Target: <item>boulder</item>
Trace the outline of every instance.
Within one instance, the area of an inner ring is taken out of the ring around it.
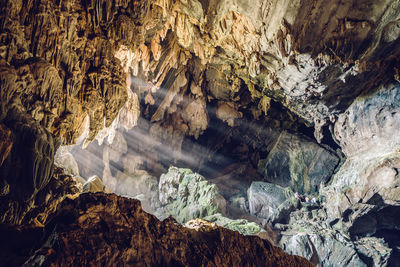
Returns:
[[[367,266],[360,258],[354,248],[349,245],[340,242],[328,235],[310,234],[302,233],[291,235],[285,235],[284,233],[280,243],[281,246],[288,254],[299,255],[309,260],[313,263],[320,266],[347,266],[360,267]]]
[[[92,192],[90,193],[103,192],[109,193],[109,191],[103,183],[101,179],[97,176],[93,176],[89,178],[83,186],[82,192],[85,193]]]
[[[73,155],[69,152],[67,147],[60,147],[57,151],[55,157],[55,163],[60,166],[63,166],[64,169],[67,173],[75,176],[79,176],[79,168],[77,163]]]
[[[152,213],[161,206],[159,199],[158,188],[158,180],[156,177],[152,176],[143,170],[137,170],[133,173],[127,174],[126,173],[118,172],[116,176],[117,185],[114,193],[121,195],[129,197],[140,198],[142,204],[142,208],[146,211]]]
[[[171,167],[166,174],[162,174],[160,178],[159,185],[159,199],[162,204],[167,204],[173,200],[176,199],[179,186],[179,185],[183,178],[186,173],[192,172],[188,169],[179,169],[175,167]]]
[[[226,201],[219,193],[215,185],[210,183],[202,176],[187,169],[181,169],[174,167],[170,167],[168,173],[161,175],[159,185],[159,199],[162,204],[166,204],[163,208],[165,215],[172,215],[178,222],[183,223],[196,218],[201,218],[218,213],[226,214]]]
[[[266,220],[271,223],[287,223],[289,218],[289,214],[295,209],[294,205],[290,199],[291,191],[274,184],[262,182],[253,182],[248,190],[248,194],[249,208],[251,214]]]
[[[320,146],[307,137],[294,135],[284,131],[280,135],[267,157],[259,162],[258,171],[264,176],[266,181],[285,187],[290,187],[295,191],[302,193],[312,193],[317,191],[321,183],[327,183],[332,175],[339,162],[339,159],[336,154]]]
[[[327,200],[326,207],[330,217],[340,217],[344,211],[354,204],[359,203],[367,203],[375,194],[379,194],[385,204],[400,205],[400,181],[398,173],[400,166],[400,137],[397,133],[400,128],[400,84],[379,87],[377,92],[367,97],[363,96],[357,98],[351,106],[344,113],[340,115],[335,125],[335,134],[347,158],[339,170],[334,176],[330,185],[320,191]]]

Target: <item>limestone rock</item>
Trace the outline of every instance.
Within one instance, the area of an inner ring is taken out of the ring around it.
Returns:
[[[36,195],[34,205],[25,216],[23,222],[25,224],[31,224],[39,226],[42,226],[46,224],[49,217],[50,217],[55,213],[58,206],[63,200],[67,198],[71,199],[76,198],[80,194],[82,189],[82,185],[79,180],[73,177],[67,172],[63,169],[59,167],[55,167],[54,172],[48,184]]]
[[[221,213],[225,213],[226,205],[226,201],[219,193],[215,185],[209,183],[202,176],[187,169],[179,169],[171,166],[168,173],[160,176],[159,189],[160,202],[163,204],[168,204],[163,207],[166,214],[172,215],[179,223],[184,223],[192,219],[205,217],[219,212]]]
[[[102,181],[98,176],[93,176],[89,178],[83,186],[82,192],[85,193],[92,192],[90,193],[100,192],[104,192],[109,193],[109,191],[105,186]]]
[[[332,184],[321,191],[327,199],[328,214],[332,217],[340,217],[343,212],[352,205],[359,202],[366,203],[377,193],[387,204],[398,205],[400,198],[397,187],[399,182],[397,169],[400,165],[400,157],[399,152],[400,142],[397,135],[392,135],[399,127],[400,120],[399,105],[400,88],[397,84],[386,87],[381,87],[379,91],[370,96],[358,98],[338,120],[335,126],[335,134],[343,147],[344,151],[348,157],[346,161],[332,179]]]
[[[284,187],[291,187],[294,192],[304,193],[317,192],[320,184],[328,182],[336,167],[339,161],[338,157],[332,152],[321,147],[305,137],[296,136],[287,132],[282,132],[267,157],[259,162],[259,172],[263,174],[266,181],[277,184]]]
[[[13,143],[11,137],[11,132],[5,125],[1,124],[0,125],[0,141],[1,139],[0,148],[0,166],[2,165],[4,161],[8,156],[11,150]]]
[[[251,214],[264,219],[271,223],[288,223],[289,213],[295,209],[293,204],[290,199],[291,191],[281,187],[277,185],[272,184],[263,182],[253,182],[248,190],[249,210]]]
[[[78,177],[79,176],[79,168],[77,163],[73,155],[69,152],[67,148],[61,147],[57,150],[55,157],[55,163],[58,165],[63,167],[65,171],[69,172],[70,174]]]
[[[309,234],[300,233],[292,236],[288,236],[284,235],[280,241],[282,246],[287,253],[304,257],[312,262],[321,266],[367,266],[359,257],[356,251],[352,248],[343,244],[328,236],[322,236],[315,234],[307,235]]]
[[[55,151],[59,145],[49,132],[36,122],[32,117],[25,113],[20,105],[15,104],[10,110],[4,123],[13,133],[12,137],[13,145],[12,149],[0,168],[0,174],[1,186],[9,188],[5,191],[2,188],[2,198],[0,202],[0,223],[19,224],[34,204],[34,200],[37,193],[45,187],[51,178]]]
[[[176,266],[202,265],[219,266],[241,266],[246,265],[265,266],[312,266],[309,262],[298,256],[290,256],[286,254],[279,248],[272,246],[268,241],[255,237],[243,236],[236,232],[221,228],[207,229],[204,233],[201,228],[197,231],[180,226],[172,219],[168,219],[161,222],[141,209],[139,201],[101,193],[92,194],[81,194],[77,199],[64,201],[57,214],[46,228],[46,238],[40,247],[25,264],[25,266],[40,265],[85,265],[94,262],[103,265],[111,265],[126,264],[135,265],[140,264]],[[214,240],[211,246],[209,240]]]
[[[385,87],[380,87],[378,92],[372,96],[359,98],[340,116],[335,124],[335,135],[347,157],[362,155],[366,157],[376,157],[394,152],[400,145],[400,137],[392,134],[400,128],[400,85],[396,84]]]
[[[258,224],[254,222],[250,222],[245,219],[230,219],[225,216],[219,213],[218,213],[204,217],[204,220],[212,222],[221,227],[232,230],[232,231],[236,231],[244,235],[254,235],[259,234],[264,231],[263,230]]]
[[[236,108],[228,103],[224,103],[222,102],[220,103],[219,103],[217,108],[216,111],[216,116],[220,119],[228,124],[229,126],[233,127],[235,124],[234,120],[242,117],[242,113],[239,112],[235,109]]]
[[[180,170],[177,168],[170,168],[166,174],[161,175],[159,183],[159,199],[162,204],[167,204],[171,202],[177,198],[178,189],[184,175],[191,172],[190,170]]]
[[[158,185],[158,180],[156,177],[149,175],[146,171],[142,170],[137,170],[133,173],[127,174],[119,172],[116,176],[117,184],[115,189],[113,192],[123,196],[138,198],[138,195],[141,195],[141,203],[142,207],[146,212],[155,213],[157,209],[162,205],[159,200]]]
[[[198,219],[191,220],[185,223],[185,227],[199,231],[205,232],[213,230],[217,228],[217,226],[215,223],[211,223],[205,220],[200,219],[196,218]]]
[[[371,260],[366,263],[372,264],[375,266],[394,266],[398,265],[398,257],[396,254],[397,252],[393,253],[392,249],[388,248],[387,243],[386,245],[384,239],[373,237],[367,237],[359,239],[355,242],[358,253]]]

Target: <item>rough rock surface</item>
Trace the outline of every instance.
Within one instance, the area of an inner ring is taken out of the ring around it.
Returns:
[[[155,213],[159,219],[165,218],[168,216],[172,216],[179,222],[183,224],[198,218],[213,222],[228,229],[237,231],[243,234],[250,235],[257,234],[263,229],[254,222],[250,222],[244,219],[230,219],[226,217],[226,199],[220,194],[216,185],[206,181],[204,177],[187,169],[178,168],[174,167],[170,167],[168,172],[160,176],[159,189],[159,198],[162,205]]]
[[[36,196],[35,201],[29,211],[25,216],[23,220],[23,224],[31,224],[39,226],[42,226],[46,224],[48,219],[52,214],[56,212],[58,205],[66,198],[72,199],[77,197],[82,191],[82,184],[72,176],[65,172],[62,168],[58,167],[54,167],[54,172],[49,182]]]
[[[286,132],[282,132],[268,155],[266,159],[259,161],[259,166],[258,170],[262,173],[266,181],[277,184],[284,187],[290,186],[294,192],[305,193],[313,193],[317,192],[321,183],[326,184],[332,175],[336,167],[339,162],[339,158],[332,152],[321,147],[307,138],[294,135]]]
[[[359,202],[367,203],[377,194],[382,198],[384,203],[399,206],[400,195],[397,188],[399,183],[398,170],[400,168],[399,153],[400,142],[398,135],[394,134],[400,127],[400,108],[399,103],[400,87],[398,84],[394,86],[383,87],[375,94],[357,99],[339,119],[335,127],[335,134],[340,142],[347,157],[346,161],[334,177],[331,185],[325,188],[322,192],[326,195],[328,212],[333,217],[340,217],[348,207]]]
[[[94,263],[102,265],[118,265],[125,264],[134,265],[139,264],[177,266],[255,266],[313,266],[302,257],[286,255],[280,248],[272,246],[269,242],[256,237],[249,237],[243,236],[236,232],[221,228],[213,228],[209,227],[192,230],[179,225],[172,219],[168,219],[161,222],[151,215],[144,212],[141,207],[139,201],[100,193],[95,194],[82,194],[77,199],[64,201],[57,214],[46,227],[46,237],[40,249],[26,262],[24,266],[63,265],[86,265]]]
[[[13,107],[10,111],[8,118],[4,122],[12,132],[12,139],[13,145],[8,157],[5,160],[0,168],[1,190],[2,194],[0,198],[0,222],[4,223],[17,224],[21,223],[23,218],[35,201],[36,195],[47,185],[51,178],[55,151],[58,146],[56,139],[47,131],[40,126],[34,119],[17,107]]]
[[[294,193],[290,190],[286,190],[278,185],[262,182],[253,182],[248,190],[248,194],[249,208],[250,213],[260,218],[264,218],[270,223],[288,223],[290,213],[295,210],[295,206],[292,202],[289,195]]]
[[[351,241],[336,240],[354,248],[365,263],[378,265],[393,264],[399,258],[397,221],[390,216],[399,207],[399,138],[397,134],[399,127],[400,13],[400,3],[396,0],[303,1],[257,0],[184,1],[166,0],[143,1],[1,0],[0,5],[0,135],[7,137],[0,142],[0,223],[20,224],[35,205],[48,203],[40,197],[51,182],[54,155],[60,143],[64,145],[82,141],[84,146],[96,137],[102,148],[89,147],[77,161],[80,175],[84,177],[99,176],[117,191],[119,179],[123,180],[140,170],[145,170],[156,178],[171,165],[191,167],[223,185],[221,193],[231,204],[237,200],[240,210],[246,210],[243,188],[260,179],[253,171],[263,158],[267,168],[262,169],[266,181],[292,187],[294,191],[316,193],[320,184],[328,181],[338,161],[337,157],[318,157],[322,147],[330,146],[339,156],[341,148],[347,158],[327,186],[320,190],[323,208],[328,215],[322,222],[339,228]],[[297,151],[285,144],[281,153],[273,149],[282,143],[287,130],[296,137],[289,140],[303,148]],[[319,262],[328,265],[335,259],[321,252]],[[315,235],[315,241],[324,250],[327,246]],[[123,128],[123,135],[116,131],[117,126]],[[230,181],[241,181],[229,187]],[[320,146],[311,141],[312,135]],[[195,201],[203,198],[193,195]],[[134,147],[139,153],[131,153]]]
[[[92,192],[90,193],[101,192],[105,192],[109,193],[109,191],[103,183],[101,179],[97,176],[91,176],[83,185],[82,192],[85,193]]]
[[[11,137],[11,132],[5,125],[1,124],[0,125],[0,138],[1,142],[0,147],[0,166],[2,165],[4,161],[8,156],[11,150],[13,143]],[[2,193],[4,190],[5,189],[2,189]],[[3,193],[0,194],[1,196]]]

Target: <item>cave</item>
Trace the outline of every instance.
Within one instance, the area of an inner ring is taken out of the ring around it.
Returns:
[[[0,266],[369,266],[400,266],[400,2],[396,0],[295,1],[261,0],[0,0]]]

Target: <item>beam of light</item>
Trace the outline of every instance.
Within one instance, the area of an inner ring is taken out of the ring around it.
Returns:
[[[158,178],[162,172],[166,172],[171,165],[189,168],[202,174],[207,178],[214,179],[220,175],[228,177],[223,169],[229,166],[233,166],[238,160],[218,151],[229,142],[240,144],[245,138],[231,134],[237,126],[248,131],[248,135],[259,135],[270,130],[257,123],[247,121],[245,118],[235,120],[235,127],[230,127],[225,123],[216,118],[216,108],[214,104],[207,102],[206,111],[210,118],[210,122],[205,133],[196,140],[192,137],[178,136],[173,133],[167,133],[160,123],[153,123],[141,116],[136,126],[129,130],[123,129],[117,129],[117,134],[123,136],[124,142],[118,146],[118,138],[114,138],[113,143],[106,141],[99,145],[97,142],[92,142],[85,150],[79,145],[74,147],[71,152],[78,164],[81,176],[86,179],[93,175],[99,176],[109,187],[114,189],[117,194],[130,192],[131,196],[141,193],[134,189],[130,190],[125,187],[131,185],[130,179],[134,179],[142,170],[146,171]],[[156,102],[160,102],[168,94],[169,90],[163,87],[154,88],[154,85],[139,78],[131,76],[129,83],[131,89],[142,98],[150,92]],[[177,103],[182,108],[195,100],[195,96],[188,96],[186,92],[178,92],[171,103]],[[190,90],[190,88],[181,88],[181,90]]]

